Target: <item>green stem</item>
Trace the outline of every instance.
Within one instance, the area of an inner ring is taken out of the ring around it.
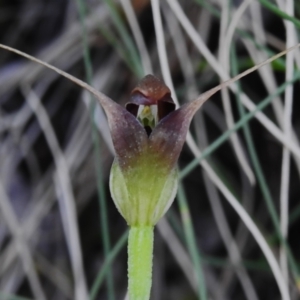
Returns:
[[[136,227],[131,227],[129,232],[128,245],[128,284],[129,300],[150,300],[150,293],[152,282],[152,266],[153,252],[154,230],[154,226],[140,226]]]

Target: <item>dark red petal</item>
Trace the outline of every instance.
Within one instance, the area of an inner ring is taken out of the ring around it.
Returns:
[[[163,81],[154,76],[149,74],[144,77],[139,83],[135,89],[131,92],[132,97],[131,101],[135,103],[136,99],[135,101],[134,96],[136,94],[140,94],[142,95],[150,101],[149,105],[153,104],[157,104],[157,101],[161,100],[163,98],[167,95],[170,95],[171,93],[170,89],[165,85]]]
[[[147,98],[149,97],[145,96],[139,92],[137,91],[135,91],[135,92],[131,94],[130,101],[130,102],[126,104],[126,109],[127,107],[127,105],[133,103],[131,104],[142,105],[152,105],[157,103],[151,98]]]
[[[136,117],[137,117],[139,105],[138,105],[134,103],[127,103],[126,106],[126,110],[130,112],[130,113]]]
[[[163,119],[159,123],[153,130],[150,136],[149,141],[149,146],[160,156],[160,160],[164,161],[170,170],[176,165],[176,164],[181,151],[185,141],[187,132],[189,128],[190,123],[194,114],[194,111],[190,109],[188,104],[183,106],[177,110],[171,113]]]
[[[158,119],[159,121],[175,110],[176,106],[171,97],[169,96],[162,99],[157,103],[158,107]]]
[[[132,91],[131,96],[130,102],[126,104],[126,109],[131,112],[133,105],[158,105],[158,120],[160,120],[166,116],[171,112],[175,110],[175,105],[171,97],[171,93],[169,88],[159,79],[152,75],[146,75],[140,82],[136,88]]]
[[[176,164],[179,156],[185,141],[189,126],[194,115],[201,106],[206,101],[215,93],[220,89],[214,88],[201,95],[194,101],[190,103],[184,105],[175,111],[171,113],[161,120],[158,124],[153,130],[149,138],[149,147],[161,158],[157,158],[165,162],[171,170]]]
[[[129,112],[124,108],[115,102],[109,99],[102,100],[102,98],[100,102],[105,111],[108,121],[115,150],[117,158],[122,169],[128,168],[138,155],[142,153],[145,148],[148,144],[148,138],[147,134],[145,130],[138,120]]]

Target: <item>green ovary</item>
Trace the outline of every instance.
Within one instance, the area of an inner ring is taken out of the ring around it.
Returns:
[[[165,213],[173,201],[177,190],[178,178],[177,168],[170,170],[164,160],[156,153],[151,152],[149,149],[137,157],[134,157],[128,164],[124,170],[122,170],[116,158],[111,169],[110,182],[110,188],[112,197],[119,211],[125,219],[130,227],[128,246],[128,288],[130,300],[149,300],[152,281],[153,232],[153,227]]]
[[[175,196],[177,190],[178,176],[177,167],[172,170],[168,170],[165,163],[154,154],[148,152],[135,159],[127,170],[123,173],[116,159],[112,167],[110,181],[110,187],[112,196],[117,208],[130,226],[152,226],[156,224],[166,211],[172,202]]]
[[[152,282],[152,267],[153,245],[153,226],[141,226],[139,227],[131,227],[129,232],[128,247],[128,286],[129,300],[150,300],[150,293]]]

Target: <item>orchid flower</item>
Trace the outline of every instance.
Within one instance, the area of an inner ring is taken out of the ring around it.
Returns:
[[[300,44],[290,48],[251,68],[232,79],[225,82],[206,92],[193,101],[182,106],[176,110],[169,88],[160,80],[152,75],[148,75],[142,79],[138,86],[132,91],[130,100],[124,108],[106,96],[84,82],[67,73],[29,55],[10,47],[0,44],[0,48],[8,50],[38,63],[69,79],[90,92],[95,96],[106,113],[116,156],[111,169],[110,180],[110,189],[115,205],[130,227],[128,246],[128,277],[129,283],[128,287],[130,300],[149,300],[152,280],[153,232],[154,227],[170,207],[176,195],[178,179],[177,162],[184,143],[191,120],[199,108],[216,92],[279,57],[297,48]]]
[[[199,102],[187,104],[176,110],[169,88],[157,78],[151,75],[147,75],[132,92],[130,102],[126,104],[126,109],[118,107],[118,114],[113,117],[109,118],[112,137],[116,155],[111,171],[110,180],[110,189],[112,197],[119,211],[130,227],[128,247],[128,262],[129,296],[130,300],[145,300],[150,298],[152,266],[153,238],[153,230],[154,226],[166,212],[174,200],[177,190],[178,176],[177,161],[185,140],[191,119],[199,106]]]

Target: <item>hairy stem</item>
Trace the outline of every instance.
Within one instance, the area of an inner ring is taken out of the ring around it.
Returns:
[[[136,227],[131,227],[129,232],[128,245],[128,284],[129,300],[150,300],[150,293],[152,282],[152,266],[153,252],[154,230],[153,226],[140,226]]]

